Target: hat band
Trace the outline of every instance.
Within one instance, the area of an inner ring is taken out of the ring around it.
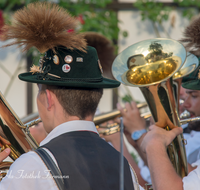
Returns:
[[[37,79],[40,80],[44,80],[59,81],[68,81],[83,82],[99,82],[103,81],[103,77],[102,76],[98,78],[58,78],[48,75],[42,75],[44,74],[40,75],[38,72],[37,77]]]

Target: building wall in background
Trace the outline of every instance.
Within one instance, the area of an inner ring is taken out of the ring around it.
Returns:
[[[26,71],[26,61],[23,57],[23,55],[17,47],[18,46],[14,46],[10,47],[2,48],[0,50],[0,90],[12,108],[17,114],[20,118],[26,115],[26,103],[27,99],[26,94],[26,83],[18,79],[18,74]],[[8,42],[1,42],[0,40],[0,47]]]

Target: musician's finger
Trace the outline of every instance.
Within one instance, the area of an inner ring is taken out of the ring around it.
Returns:
[[[132,110],[132,108],[130,104],[131,103],[126,102],[125,105],[125,107],[127,111],[128,112]]]
[[[131,104],[131,105],[133,109],[137,109],[137,105],[136,102],[132,101]]]
[[[173,129],[169,131],[174,137],[174,138],[178,135],[182,133],[183,131],[182,127],[177,127],[173,128]]]
[[[0,154],[0,162],[2,162],[5,158],[9,156],[10,152],[10,150],[11,149],[7,148],[2,152]]]
[[[122,115],[126,113],[125,112],[121,105],[119,104],[121,103],[117,103],[117,108],[121,113]]]

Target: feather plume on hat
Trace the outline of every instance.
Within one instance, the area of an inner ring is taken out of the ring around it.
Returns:
[[[200,56],[200,16],[199,16],[192,21],[191,22],[189,26],[187,26],[183,33],[183,35],[184,37],[179,41],[183,43],[187,51],[190,52],[198,57]]]
[[[106,78],[107,77],[111,79],[115,79],[114,78],[111,71],[111,67],[114,60],[116,56],[115,57],[114,50],[114,46],[113,46],[111,41],[109,40],[104,36],[96,32],[84,32],[84,38],[85,38],[88,45],[94,47],[97,51],[98,56],[102,66],[103,70],[103,74]]]
[[[6,25],[3,30],[4,30],[4,38],[8,40],[9,39],[15,39],[15,41],[3,47],[11,46],[16,44],[23,47],[23,51],[27,50],[34,46],[42,53],[46,52],[47,50],[52,49],[55,53],[55,47],[59,46],[63,46],[71,50],[76,49],[85,52],[87,51],[85,49],[87,44],[82,34],[76,34],[75,29],[77,24],[76,19],[70,16],[66,11],[66,10],[58,6],[59,5],[43,2],[34,3],[30,4],[26,7],[17,11],[14,15],[14,20],[11,25]],[[69,32],[71,30],[74,32]]]

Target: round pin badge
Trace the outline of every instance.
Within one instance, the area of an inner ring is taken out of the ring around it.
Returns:
[[[70,65],[66,64],[65,63],[62,67],[62,71],[66,73],[68,73],[71,69]]]
[[[64,61],[69,64],[70,63],[73,61],[73,57],[71,55],[67,55],[66,57],[65,55]]]

